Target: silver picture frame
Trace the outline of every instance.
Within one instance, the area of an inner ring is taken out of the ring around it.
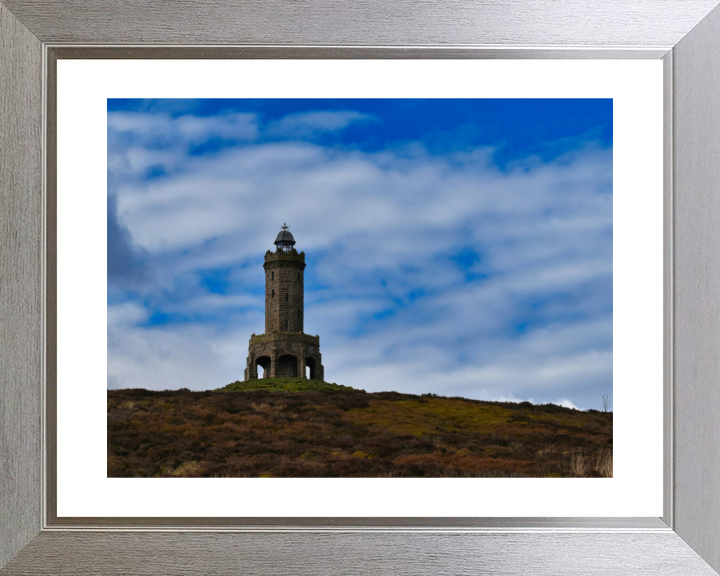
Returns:
[[[193,3],[152,0],[0,0],[0,574],[396,574],[493,574],[714,575],[720,568],[720,421],[720,265],[716,249],[720,241],[720,0],[619,0],[601,3],[590,0],[458,0],[444,3],[395,0],[289,2],[281,0],[217,0]],[[661,518],[61,518],[56,515],[54,358],[55,340],[55,63],[64,58],[662,58],[665,82],[665,220],[664,224],[665,308],[665,419],[664,512]]]

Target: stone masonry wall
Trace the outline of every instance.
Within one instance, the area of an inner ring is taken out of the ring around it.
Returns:
[[[268,251],[265,256],[265,333],[280,332],[301,333],[304,328],[304,253],[298,253],[293,250],[289,253]]]
[[[245,372],[245,380],[255,379],[259,377],[258,365],[265,369],[263,377],[305,377],[307,365],[311,368],[311,377],[322,380],[324,376],[324,370],[320,348],[319,337],[302,334],[273,333],[275,334],[253,335],[250,340],[249,352]]]

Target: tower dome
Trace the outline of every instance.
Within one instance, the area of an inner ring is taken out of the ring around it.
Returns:
[[[277,237],[274,243],[281,250],[285,252],[289,252],[293,247],[296,242],[293,237],[292,233],[289,230],[287,225],[283,224],[282,228]]]

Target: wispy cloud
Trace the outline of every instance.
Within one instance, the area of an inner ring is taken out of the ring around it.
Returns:
[[[108,114],[108,129],[112,137],[145,146],[181,147],[201,144],[213,138],[234,141],[250,141],[256,139],[258,135],[257,115],[250,113],[229,113],[206,117],[201,117],[190,114],[175,116],[165,113],[135,112],[114,112]]]
[[[289,114],[267,125],[267,134],[274,137],[295,138],[312,138],[323,133],[334,133],[345,129],[354,123],[373,121],[373,116],[349,110],[345,111],[314,111]]]

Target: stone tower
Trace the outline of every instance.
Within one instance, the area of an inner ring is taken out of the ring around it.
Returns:
[[[309,378],[323,380],[324,374],[319,347],[319,336],[304,335],[304,284],[305,254],[294,249],[295,241],[287,226],[283,226],[274,243],[276,247],[276,252],[266,251],[264,264],[265,276],[265,334],[251,336],[245,374],[246,381],[258,378],[258,366],[263,367],[263,377],[306,377],[306,368],[309,368]]]

